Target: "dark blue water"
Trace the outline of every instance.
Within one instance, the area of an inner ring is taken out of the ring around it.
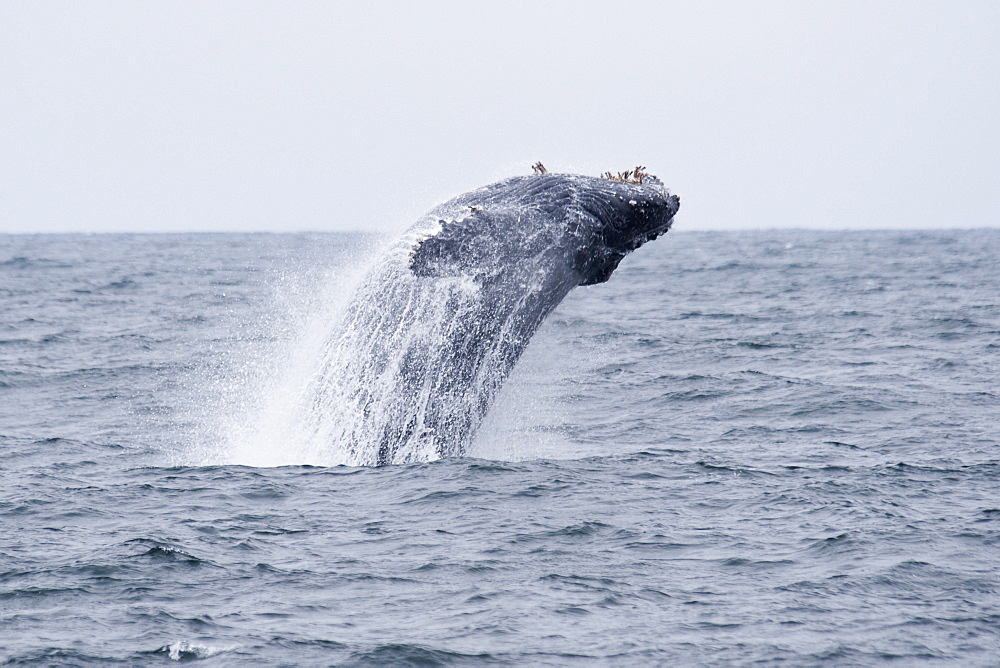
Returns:
[[[296,400],[295,383],[370,250],[372,239],[348,235],[214,235],[0,236],[0,662],[15,665],[148,665],[188,659],[208,665],[786,664],[791,665],[1000,665],[1000,231],[672,233],[627,259],[609,283],[573,291],[536,336],[466,458],[373,469],[337,466],[337,452],[309,449],[283,428],[282,415]]]

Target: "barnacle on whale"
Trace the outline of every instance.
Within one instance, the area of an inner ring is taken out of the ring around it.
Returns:
[[[609,171],[602,173],[601,177],[608,180],[616,181],[634,184],[642,184],[645,178],[652,175],[645,171],[645,166],[637,166],[633,169],[615,174]]]

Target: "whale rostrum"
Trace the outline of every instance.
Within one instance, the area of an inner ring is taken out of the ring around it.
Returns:
[[[669,230],[680,201],[643,168],[597,177],[550,173],[538,162],[534,175],[514,177],[465,193],[433,209],[388,248],[361,283],[324,348],[321,366],[310,380],[312,437],[348,449],[351,464],[376,465],[422,461],[463,454],[502,384],[542,321],[574,286],[606,282],[625,255]]]

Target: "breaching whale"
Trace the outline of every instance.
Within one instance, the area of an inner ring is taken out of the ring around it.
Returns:
[[[463,454],[499,389],[540,324],[574,286],[606,282],[625,255],[670,229],[680,201],[655,177],[638,168],[615,176],[595,177],[570,174],[549,174],[538,164],[535,175],[510,178],[456,197],[427,213],[380,257],[354,294],[326,344],[320,366],[309,382],[311,442],[335,443],[348,452],[347,462],[358,466],[424,461]]]

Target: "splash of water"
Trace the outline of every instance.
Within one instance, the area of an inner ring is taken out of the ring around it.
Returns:
[[[275,289],[269,308],[271,322],[257,323],[257,329],[273,329],[267,336],[258,331],[246,338],[270,338],[270,342],[253,350],[239,334],[211,377],[211,394],[218,398],[204,410],[206,429],[182,463],[272,466],[297,464],[358,466],[385,463],[379,450],[388,439],[400,446],[389,461],[400,463],[437,460],[442,439],[467,444],[509,371],[507,347],[514,334],[516,315],[532,306],[527,299],[499,322],[481,322],[499,314],[482,312],[482,286],[470,276],[438,277],[432,282],[422,280],[409,271],[409,256],[416,241],[436,232],[437,219],[428,219],[424,228],[419,226],[364,264],[353,269],[341,267],[318,279],[286,277]],[[457,378],[461,365],[446,356],[455,352],[455,338],[476,338],[484,328],[492,333],[469,377]],[[442,418],[440,397],[450,383],[452,387]]]
[[[170,455],[171,463],[203,465],[234,464],[264,467],[307,464],[324,466],[355,463],[335,444],[322,445],[311,439],[306,424],[306,389],[336,323],[342,320],[345,308],[384,240],[358,245],[350,244],[343,258],[325,271],[318,272],[309,266],[278,275],[267,298],[241,320],[203,366],[194,371],[190,380],[191,395],[185,403],[196,424],[188,448]]]
[[[605,282],[626,254],[668,230],[679,201],[651,177],[651,185],[570,175],[517,177],[462,195],[434,209],[377,259],[342,310],[308,324],[285,363],[262,399],[235,413],[246,417],[230,425],[229,461],[267,465],[285,462],[291,453],[296,463],[370,465],[409,463],[465,454],[490,405],[537,328],[574,286]]]

